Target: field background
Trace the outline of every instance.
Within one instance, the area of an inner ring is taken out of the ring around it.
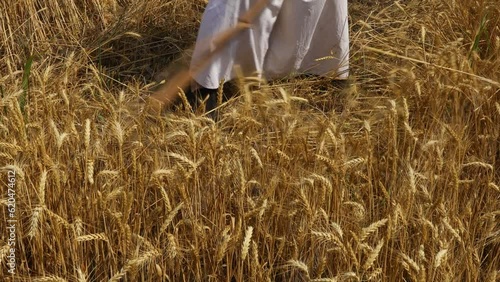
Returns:
[[[350,1],[352,75],[349,88],[338,89],[327,79],[304,78],[276,81],[252,91],[256,79],[240,80],[240,96],[222,106],[222,118],[217,124],[205,116],[180,109],[149,117],[138,105],[151,86],[154,76],[170,64],[169,72],[176,71],[175,63],[193,44],[205,2],[200,0],[100,1],[77,0],[15,1],[0,0],[0,153],[1,181],[0,241],[1,281],[491,281],[500,279],[500,83],[500,7],[497,1],[445,0],[400,1]],[[8,170],[17,172],[17,268],[14,277],[7,274],[6,190]]]

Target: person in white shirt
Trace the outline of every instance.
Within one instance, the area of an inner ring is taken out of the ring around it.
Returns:
[[[344,80],[348,77],[349,65],[349,37],[347,0],[267,0],[265,5],[253,19],[249,28],[243,30],[226,42],[224,46],[216,46],[220,35],[241,23],[243,15],[263,0],[209,0],[203,15],[190,66],[190,75],[194,83],[194,88],[199,88],[213,94],[218,87],[221,81],[229,81],[237,75],[237,68],[244,76],[256,75],[267,79],[280,78],[303,74],[309,74],[329,77],[335,80]],[[210,61],[206,63],[206,54],[211,53]],[[220,48],[216,53],[212,53],[216,48]]]

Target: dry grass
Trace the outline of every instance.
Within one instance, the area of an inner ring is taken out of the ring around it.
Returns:
[[[352,57],[352,85],[341,92],[326,80],[292,79],[273,83],[252,91],[251,81],[241,83],[242,95],[223,106],[221,122],[180,110],[157,117],[146,116],[128,105],[141,97],[154,73],[193,43],[204,1],[57,1],[1,1],[0,36],[0,146],[1,186],[7,187],[7,170],[17,170],[18,239],[16,276],[0,273],[1,281],[463,281],[498,281],[500,266],[500,180],[499,7],[492,1],[351,1]],[[0,258],[4,266],[7,252],[6,211],[1,209]],[[2,192],[0,204],[6,206],[6,194]]]

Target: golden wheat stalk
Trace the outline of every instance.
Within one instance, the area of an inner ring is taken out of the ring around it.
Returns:
[[[216,255],[216,260],[217,264],[221,262],[225,255],[228,247],[228,243],[229,243],[231,239],[231,235],[228,234],[229,230],[229,229],[227,226],[223,231],[221,235],[222,238],[217,248]]]
[[[108,238],[105,233],[95,233],[97,234],[92,234],[84,235],[76,237],[76,241],[79,242],[95,241],[97,240],[108,241]]]
[[[372,267],[380,252],[384,244],[384,240],[382,238],[378,243],[377,245],[371,252],[368,256],[364,265],[363,266],[364,269],[366,270]]]
[[[310,278],[309,267],[303,262],[298,260],[292,259],[290,260],[288,260],[286,264],[286,267],[291,267],[299,270],[305,274],[308,281]]]
[[[60,277],[53,275],[43,277],[35,278],[31,281],[36,282],[67,282],[67,280],[61,277]]]
[[[242,246],[241,255],[241,260],[245,260],[246,257],[248,253],[253,232],[253,227],[251,226],[249,226],[246,231]]]
[[[435,255],[434,262],[434,268],[436,268],[440,267],[443,262],[446,258],[448,251],[448,249],[442,249]]]
[[[135,258],[127,261],[125,265],[119,272],[112,276],[109,282],[116,282],[122,280],[124,276],[125,277],[127,273],[133,271],[139,267],[146,263],[155,257],[156,257],[160,254],[156,251],[149,251],[142,254],[142,255]]]
[[[498,87],[500,87],[500,82],[484,77],[478,75],[453,68],[448,67],[424,61],[406,56],[401,55],[392,53],[392,52],[379,49],[367,46],[362,47],[367,50],[388,56],[402,59],[420,64],[426,65],[430,66],[449,71],[456,74],[462,74],[471,77]]]
[[[182,208],[183,208],[184,204],[182,201],[181,203],[176,206],[172,211],[170,211],[167,217],[161,226],[160,230],[162,234],[164,232],[165,232],[168,227],[172,221],[173,219]]]

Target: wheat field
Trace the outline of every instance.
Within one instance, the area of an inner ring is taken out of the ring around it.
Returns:
[[[175,72],[175,65],[192,47],[206,0],[114,0],[92,1],[76,0],[14,1],[0,0],[0,206],[0,241],[1,281],[428,281],[500,281],[500,6],[493,0],[350,1],[351,75],[349,87],[338,88],[327,79],[291,78],[269,82],[238,78],[240,95],[221,105],[219,122],[181,106],[156,116],[140,109],[141,102],[152,87],[155,76],[166,67]],[[8,266],[13,246],[15,253],[15,271]],[[9,219],[15,219],[15,232],[9,234]],[[8,209],[15,198],[15,212]]]

